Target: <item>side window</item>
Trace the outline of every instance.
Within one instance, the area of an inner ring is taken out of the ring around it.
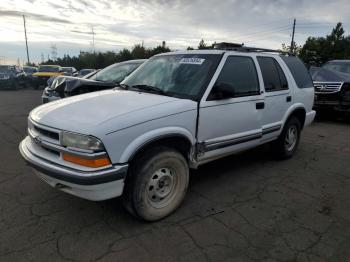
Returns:
[[[256,95],[260,93],[259,87],[259,83],[256,68],[254,62],[251,57],[235,56],[229,56],[226,61],[223,67],[211,93],[208,99],[210,100],[214,100],[216,96],[215,92],[221,89],[224,90],[229,90],[231,94],[231,97],[240,97],[245,96]]]
[[[288,89],[288,83],[285,75],[282,69],[278,63],[274,58],[268,57],[258,57],[258,62],[260,66],[264,82],[266,92],[278,91]]]
[[[291,73],[299,88],[313,88],[313,83],[310,75],[307,69],[304,64],[298,57],[294,56],[281,56],[282,60],[285,62]]]

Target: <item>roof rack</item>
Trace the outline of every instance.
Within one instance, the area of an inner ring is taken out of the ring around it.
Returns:
[[[243,42],[242,44],[234,43],[223,42],[221,43],[214,44],[214,49],[225,50],[233,51],[246,52],[262,52],[277,53],[286,55],[295,56],[292,53],[280,50],[267,49],[263,48],[250,47],[244,46]]]

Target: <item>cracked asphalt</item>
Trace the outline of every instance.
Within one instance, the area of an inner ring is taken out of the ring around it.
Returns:
[[[38,179],[22,160],[17,149],[19,143],[26,133],[26,119],[30,110],[40,104],[41,90],[0,91],[0,261],[301,261],[350,261],[350,121],[319,121],[304,130],[298,152],[293,159],[285,161],[275,161],[270,155],[266,146],[238,155],[229,157],[204,166],[191,173],[190,189],[183,205],[170,217],[155,223],[146,223],[135,219],[123,210],[120,199],[98,202],[91,202],[57,191]]]

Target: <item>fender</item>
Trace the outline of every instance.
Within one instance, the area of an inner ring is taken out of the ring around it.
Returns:
[[[180,127],[174,127],[176,126],[172,127],[165,127],[153,130],[143,134],[132,141],[123,152],[120,159],[119,163],[124,163],[128,162],[133,155],[140,149],[144,146],[151,142],[155,141],[162,138],[174,136],[178,137],[181,136],[187,139],[191,142],[192,145],[195,145],[196,141],[193,134],[188,130],[184,128]]]
[[[289,107],[284,116],[282,120],[282,126],[281,130],[283,130],[284,125],[285,125],[287,120],[291,115],[293,112],[299,109],[303,109],[306,113],[307,112],[306,107],[301,103],[296,103],[294,104],[290,107]]]

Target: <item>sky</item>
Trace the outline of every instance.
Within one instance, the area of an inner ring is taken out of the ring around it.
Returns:
[[[350,0],[344,0],[243,0],[143,0],[28,0],[1,0],[0,15],[0,63],[23,63],[26,59],[23,22],[22,14],[26,16],[28,43],[31,62],[40,62],[42,56],[46,57],[51,56],[52,46],[56,46],[58,58],[64,54],[77,55],[81,51],[117,51],[123,48],[131,48],[136,44],[143,44],[147,47],[154,47],[161,44],[163,39],[172,50],[181,50],[189,46],[196,47],[202,38],[208,44],[221,41],[243,43],[247,46],[255,46],[267,48],[281,48],[282,43],[290,44],[291,39],[293,19],[296,18],[296,28],[295,41],[299,44],[303,44],[308,36],[324,36],[330,33],[337,22],[343,22],[345,31],[350,34]],[[94,35],[94,45],[91,43]]]

